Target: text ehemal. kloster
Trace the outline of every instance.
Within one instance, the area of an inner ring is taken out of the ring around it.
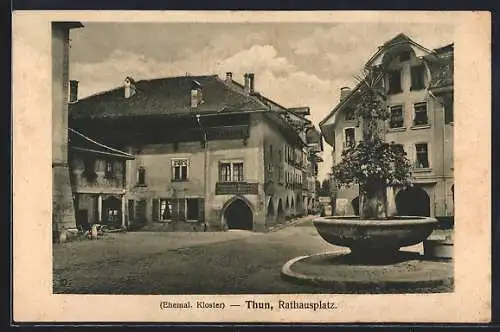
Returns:
[[[193,302],[189,301],[183,302],[160,301],[160,309],[224,309],[228,307],[241,307],[248,310],[275,310],[275,308],[279,310],[310,310],[314,311],[321,310],[332,310],[337,309],[336,303],[332,301],[326,301],[320,300],[316,301],[278,300],[277,303],[266,301],[245,300],[243,304],[239,303],[235,303],[227,304],[223,302],[217,302],[197,301]]]

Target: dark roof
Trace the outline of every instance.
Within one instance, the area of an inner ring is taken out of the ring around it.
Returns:
[[[302,116],[309,115],[310,115],[310,109],[308,106],[305,106],[301,107],[292,107],[288,108],[288,110],[294,113]]]
[[[208,75],[204,76],[184,76],[145,80],[135,82],[136,93],[130,98],[124,98],[124,88],[120,87],[85,98],[69,106],[69,114],[71,118],[108,118],[144,115],[180,115],[192,113],[191,104],[191,89],[194,81],[201,86],[203,102],[196,109],[196,113],[241,112],[269,109],[259,99],[241,92],[229,86],[216,75]]]
[[[384,47],[401,43],[411,41],[411,40],[408,36],[403,33],[399,33],[398,35],[384,43],[383,46]]]
[[[428,62],[430,66],[431,74],[431,81],[429,85],[429,89],[434,89],[453,85],[454,67],[454,55],[453,44],[450,44],[436,50],[436,57]]]
[[[116,157],[126,159],[134,159],[133,155],[127,153],[100,143],[89,137],[71,128],[68,128],[68,145],[70,149],[79,151]]]

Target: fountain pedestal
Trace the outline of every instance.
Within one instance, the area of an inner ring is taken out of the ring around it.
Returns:
[[[452,261],[445,260],[429,259],[416,252],[402,251],[400,248],[418,244],[425,240],[432,232],[437,222],[436,219],[425,217],[398,217],[388,220],[361,220],[356,216],[351,217],[327,217],[315,219],[313,222],[319,234],[324,240],[333,245],[349,248],[349,250],[298,257],[287,262],[282,269],[282,275],[286,280],[328,287],[332,291],[353,293],[406,291],[432,288],[438,291],[451,291],[453,284],[453,266]]]

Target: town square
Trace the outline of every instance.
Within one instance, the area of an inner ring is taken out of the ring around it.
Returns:
[[[234,24],[230,34],[229,23],[207,24],[203,33],[187,24],[52,22],[53,100],[53,199],[52,220],[54,293],[79,294],[179,294],[422,293],[453,292],[454,196],[454,45],[451,26],[436,24],[432,35],[415,26],[311,24],[304,32],[289,24]],[[375,45],[363,36],[374,28]],[[269,37],[271,33],[287,35],[286,41]],[[159,53],[162,43],[172,50],[171,54]],[[336,43],[336,48],[326,49],[325,41]],[[140,35],[148,34],[152,41],[143,41]]]

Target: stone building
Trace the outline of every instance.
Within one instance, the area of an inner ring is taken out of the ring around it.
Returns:
[[[71,29],[84,27],[80,22],[53,22],[51,26],[52,77],[52,158],[53,187],[52,188],[52,231],[54,241],[64,241],[66,237],[67,229],[75,228],[75,213],[72,198],[68,165],[68,93],[69,71],[68,65],[69,53],[69,35]]]
[[[89,228],[91,224],[97,224],[106,225],[110,228],[126,228],[126,190],[125,182],[126,178],[125,165],[127,160],[134,160],[133,156],[98,142],[87,136],[69,127],[69,149],[68,153],[71,187],[76,215],[76,224],[78,228],[84,230]]]
[[[263,231],[289,216],[306,213],[303,196],[302,176],[303,164],[287,162],[292,156],[301,162],[309,145],[319,145],[311,143],[283,115],[289,111],[261,95],[254,88],[254,74],[244,74],[244,85],[234,81],[228,72],[224,80],[215,75],[174,77],[136,81],[128,76],[121,87],[78,100],[70,106],[70,123],[72,128],[136,157],[125,162],[125,178],[124,223],[132,227],[144,226],[174,231],[197,231],[235,229]]]
[[[453,182],[453,44],[432,50],[418,44],[402,33],[387,42],[368,60],[365,67],[374,69],[382,74],[377,86],[385,91],[386,105],[390,114],[386,128],[386,141],[396,143],[413,163],[413,172],[414,186],[406,189],[392,188],[389,193],[394,199],[396,205],[391,207],[393,213],[404,215],[421,215],[449,219],[454,215]],[[319,124],[325,139],[333,148],[332,155],[334,164],[341,160],[341,153],[344,148],[362,139],[360,121],[355,117],[353,109],[363,89],[362,82],[352,89],[345,87],[341,89],[340,101],[326,118]],[[340,189],[337,193],[336,214],[356,214],[359,208],[358,187],[354,186],[347,189]]]

